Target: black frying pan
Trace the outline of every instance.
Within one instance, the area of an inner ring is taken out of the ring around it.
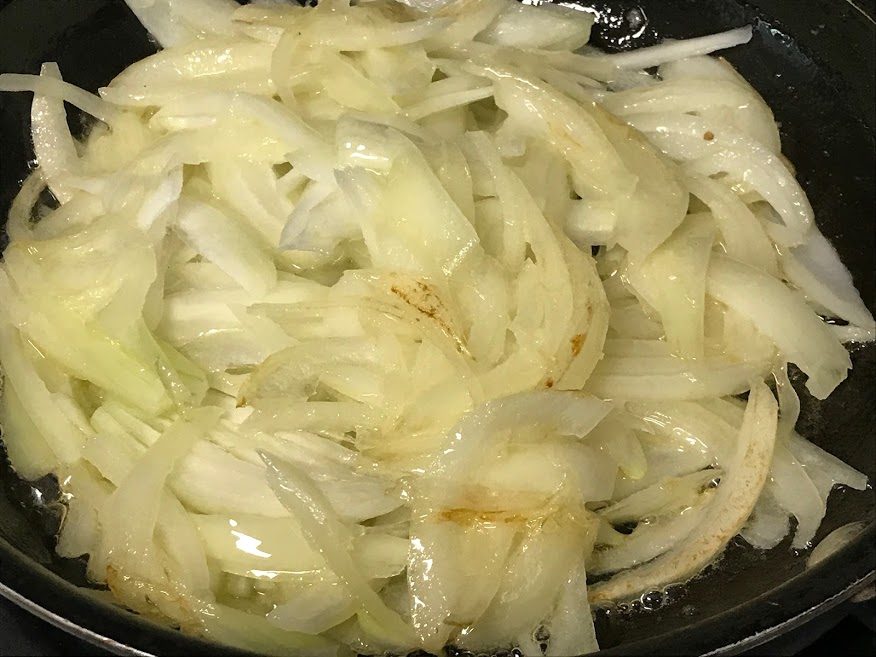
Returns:
[[[577,0],[602,12],[594,42],[611,50],[651,44],[662,38],[695,36],[748,24],[756,27],[753,42],[726,55],[767,99],[781,124],[784,149],[810,197],[823,232],[834,241],[871,312],[876,298],[874,240],[874,133],[875,9],[873,0],[623,0],[609,1]],[[816,541],[847,522],[863,521],[867,527],[858,538],[814,569],[805,570],[806,557],[793,554],[787,541],[769,552],[756,552],[735,539],[719,563],[688,585],[670,593],[670,600],[626,613],[600,614],[596,623],[605,654],[738,654],[802,624],[849,598],[876,579],[876,501],[872,487],[865,491],[835,490]],[[241,653],[160,627],[88,594],[73,584],[84,584],[82,563],[55,558],[45,528],[57,522],[50,509],[39,513],[28,507],[32,489],[16,479],[5,464],[0,465],[0,594],[70,632],[123,654],[236,655]],[[0,72],[38,72],[41,61],[57,61],[67,80],[94,91],[133,61],[154,52],[154,46],[120,0],[0,0]],[[876,480],[876,347],[855,348],[853,375],[824,403],[816,403],[799,388],[803,407],[799,429],[804,435]],[[28,123],[30,96],[0,94],[0,212],[3,218],[32,157]],[[626,20],[632,8],[643,11],[647,25]],[[82,118],[71,116],[74,129],[83,130]]]

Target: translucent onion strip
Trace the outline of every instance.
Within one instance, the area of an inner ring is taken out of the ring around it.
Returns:
[[[98,119],[111,125],[118,110],[98,97],[64,81],[51,77],[21,74],[3,73],[0,77],[0,91],[30,91],[36,94],[66,101]]]
[[[753,509],[768,476],[776,433],[778,407],[774,397],[765,384],[759,383],[752,388],[739,434],[736,453],[710,503],[705,516],[688,538],[671,550],[642,566],[625,571],[609,580],[592,586],[589,593],[591,605],[604,606],[613,602],[627,602],[639,594],[660,589],[669,584],[684,581],[699,571],[716,557],[727,543],[741,528]]]
[[[686,58],[709,54],[717,51],[748,43],[752,37],[752,31],[750,27],[742,27],[722,33],[680,41],[668,42],[655,46],[639,49],[625,53],[613,55],[608,58],[614,65],[624,69],[643,69]]]
[[[723,256],[714,256],[708,278],[707,291],[710,296],[748,317],[762,333],[772,339],[788,361],[794,363],[809,376],[807,387],[816,398],[823,399],[845,379],[851,366],[849,355],[829,329],[814,312],[809,309],[801,299],[779,281],[753,268]]]

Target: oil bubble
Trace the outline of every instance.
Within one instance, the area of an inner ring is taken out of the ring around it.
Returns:
[[[642,595],[640,600],[643,610],[648,611],[654,611],[661,607],[664,601],[663,591],[651,591]]]

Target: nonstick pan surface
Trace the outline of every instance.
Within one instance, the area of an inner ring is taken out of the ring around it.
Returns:
[[[811,200],[823,232],[834,242],[872,313],[876,304],[876,208],[874,204],[874,81],[875,3],[846,0],[625,0],[607,1],[579,0],[599,14],[594,43],[615,50],[654,43],[664,38],[690,37],[750,24],[755,27],[754,41],[725,55],[768,101],[781,125],[784,148]],[[600,641],[607,654],[700,654],[715,651],[725,654],[739,653],[794,628],[843,601],[875,580],[876,560],[873,488],[863,491],[835,490],[816,542],[838,527],[857,520],[865,525],[863,532],[843,549],[811,570],[805,570],[806,556],[793,553],[787,540],[771,551],[755,551],[736,538],[720,561],[692,582],[669,593],[669,601],[650,598],[628,613],[601,613],[596,620]],[[0,466],[0,593],[61,628],[122,654],[236,655],[244,653],[179,634],[138,617],[75,585],[84,584],[82,563],[56,558],[44,526],[53,524],[51,513],[37,513],[29,504],[32,488],[17,480],[4,461]],[[38,72],[42,61],[57,61],[68,81],[94,91],[130,63],[156,50],[121,0],[0,0],[0,72]],[[876,480],[876,348],[872,345],[853,349],[851,377],[826,402],[816,403],[797,385],[803,406],[799,432]],[[32,158],[29,133],[29,95],[0,94],[0,214],[3,218]],[[80,131],[86,127],[80,116],[72,115],[71,126]]]

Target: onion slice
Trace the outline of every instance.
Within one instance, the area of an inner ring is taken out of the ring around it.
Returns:
[[[717,255],[712,258],[707,284],[707,294],[750,319],[760,332],[771,339],[789,362],[793,362],[808,375],[807,388],[817,399],[825,399],[846,377],[851,365],[849,355],[837,338],[813,311],[808,308],[801,298],[776,279],[752,267],[723,256]]]
[[[643,593],[687,580],[711,562],[721,551],[730,539],[739,532],[755,505],[768,476],[776,436],[778,404],[770,391],[763,383],[757,383],[752,388],[739,433],[736,453],[710,503],[702,522],[691,535],[674,548],[645,565],[625,571],[605,582],[591,586],[589,596],[592,606],[605,606],[614,602],[626,602]]]
[[[395,644],[403,646],[415,645],[416,641],[411,627],[386,605],[359,572],[349,553],[343,549],[344,541],[340,539],[342,523],[334,514],[328,502],[306,474],[297,468],[263,452],[262,457],[268,468],[268,479],[272,489],[282,503],[300,523],[302,533],[313,550],[323,555],[329,566],[359,603],[360,613],[385,633],[385,637]]]
[[[809,298],[828,309],[836,316],[861,329],[876,329],[876,321],[862,300],[849,272],[840,260],[836,250],[819,230],[813,228],[804,244],[785,250],[782,259],[782,268],[789,281],[796,286]]]
[[[667,41],[659,45],[635,50],[606,57],[611,63],[622,69],[642,69],[657,66],[673,61],[708,54],[748,43],[752,37],[752,28],[747,26],[708,36],[677,41]]]
[[[39,95],[66,101],[105,123],[111,124],[118,111],[115,107],[95,95],[55,77],[22,74],[2,73],[0,77],[0,91],[18,92],[29,91]]]

